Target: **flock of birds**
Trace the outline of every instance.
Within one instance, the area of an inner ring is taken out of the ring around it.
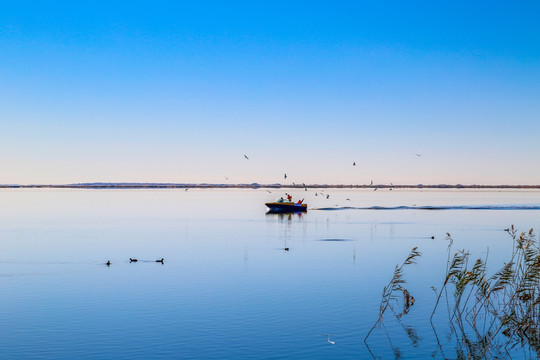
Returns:
[[[326,196],[327,199],[329,199],[330,195],[321,193],[320,192],[321,196]],[[302,183],[303,186],[305,191],[307,191],[307,187],[306,187],[305,183]],[[249,157],[245,154],[244,153],[244,158],[249,161]],[[393,183],[391,183],[390,186],[389,190],[393,190]],[[421,154],[416,153],[414,154],[418,157],[420,157],[423,155]],[[284,179],[287,179],[287,173],[284,173]],[[356,162],[354,161],[353,160],[352,166],[356,166]],[[373,179],[370,184],[370,186],[373,186]],[[374,191],[376,191],[379,189],[376,187],[375,186]],[[227,180],[229,180],[228,176],[224,178]],[[297,185],[293,182],[292,184],[295,186]],[[270,189],[269,191],[268,189],[267,192],[271,193]],[[315,192],[315,196],[318,196],[317,192],[316,194]],[[350,199],[345,199],[348,201],[350,201]]]
[[[165,264],[164,263],[164,258],[162,258],[154,261],[157,263]],[[135,258],[131,258],[130,256],[129,261],[130,263],[134,262],[138,262],[139,260]],[[110,266],[112,264],[109,259],[105,264],[105,265]]]

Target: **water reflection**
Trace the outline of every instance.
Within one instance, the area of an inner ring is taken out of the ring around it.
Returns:
[[[266,212],[266,215],[272,217],[270,216],[274,216],[276,217],[281,221],[292,221],[294,217],[296,219],[301,219],[304,214],[303,212],[287,212],[271,211],[271,210]]]

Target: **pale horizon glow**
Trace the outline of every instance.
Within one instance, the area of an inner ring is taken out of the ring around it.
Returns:
[[[325,2],[287,3],[218,2],[174,3],[137,2],[47,3],[24,1],[5,5],[0,15],[0,184],[61,184],[95,182],[242,183],[370,184],[485,184],[540,185],[540,25],[540,4],[533,2],[511,4],[504,2],[454,2],[446,4],[423,1],[413,3],[363,1],[340,4]]]

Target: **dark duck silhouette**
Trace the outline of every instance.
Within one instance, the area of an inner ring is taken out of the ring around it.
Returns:
[[[163,258],[159,260],[154,261],[158,263],[164,264],[164,258]]]
[[[137,262],[138,260],[139,259],[135,259],[129,258],[130,262]]]

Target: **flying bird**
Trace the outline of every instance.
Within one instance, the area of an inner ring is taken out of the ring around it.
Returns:
[[[165,264],[164,263],[164,258],[163,258],[159,260],[154,261],[157,263]]]
[[[137,262],[138,261],[135,257],[134,259],[130,258],[129,257],[130,262]]]
[[[271,193],[271,191],[269,190],[265,190],[269,193]]]
[[[284,177],[285,180],[287,178],[287,174],[285,172]]]
[[[353,166],[356,166],[356,162],[353,162]]]
[[[414,154],[418,157],[419,157],[423,154]]]
[[[229,178],[227,177],[224,178],[227,180],[229,180]]]
[[[329,199],[330,194],[329,196],[327,193],[326,198]]]
[[[248,156],[244,154],[245,159],[249,160],[249,157]]]
[[[112,265],[110,264],[112,263],[108,260],[106,264],[108,266]]]

